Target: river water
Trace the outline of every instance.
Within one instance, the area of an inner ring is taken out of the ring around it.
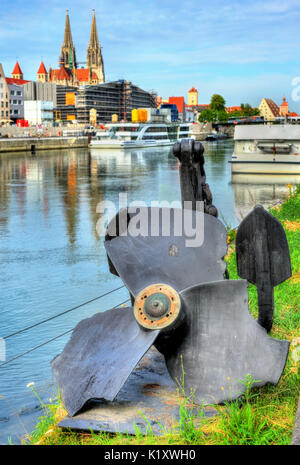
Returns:
[[[0,364],[26,352],[27,354],[0,367],[0,443],[7,443],[9,436],[14,444],[28,431],[30,433],[40,413],[40,404],[26,384],[33,381],[39,393],[46,402],[52,394],[50,362],[56,354],[60,353],[70,336],[56,337],[71,329],[82,319],[126,301],[128,294],[124,288],[29,330],[15,335],[13,333],[79,305],[122,285],[121,280],[109,273],[102,237],[97,236],[96,225],[101,215],[96,211],[97,203],[106,200],[118,203],[120,192],[128,194],[128,202],[140,200],[149,204],[153,200],[180,201],[178,164],[170,148],[154,149],[149,148],[122,152],[117,150],[88,152],[82,149],[63,151],[39,152],[35,155],[25,153],[0,155],[0,339],[0,359]],[[231,228],[236,227],[248,211],[257,203],[276,204],[288,195],[287,183],[292,180],[265,176],[231,178],[231,168],[229,162],[233,149],[233,141],[219,143],[205,143],[206,175],[222,222]],[[40,345],[52,339],[51,343]],[[30,350],[41,345],[37,350]]]

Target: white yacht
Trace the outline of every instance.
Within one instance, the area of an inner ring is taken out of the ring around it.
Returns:
[[[264,125],[244,125],[236,127],[234,137],[235,145],[231,161],[232,173],[273,174],[300,174],[300,125],[286,124],[278,124],[270,125],[266,124]]]
[[[91,141],[90,146],[93,148],[110,148],[108,149],[157,147],[162,146],[169,146],[182,139],[191,137],[191,123],[170,123],[166,122],[158,123],[139,123],[114,123],[106,124],[106,130],[100,131],[97,132],[95,137]]]

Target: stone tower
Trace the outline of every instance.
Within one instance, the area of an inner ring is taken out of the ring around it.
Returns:
[[[42,61],[39,68],[37,72],[37,81],[40,82],[47,82],[48,80],[48,74],[44,64],[43,61]]]
[[[98,83],[105,82],[104,69],[100,43],[99,43],[97,31],[95,14],[95,10],[93,10],[91,30],[90,40],[88,45],[87,54],[87,68],[96,73],[98,77]]]
[[[77,68],[76,56],[75,49],[72,39],[71,30],[70,26],[69,13],[67,9],[66,11],[66,20],[65,25],[64,40],[61,49],[61,54],[60,58],[59,65],[61,65],[72,70]]]
[[[283,101],[281,105],[280,106],[280,115],[284,117],[287,116],[288,116],[289,110],[288,102],[287,102],[285,97],[283,97]]]
[[[189,90],[188,95],[188,105],[197,106],[198,104],[198,92],[196,88],[194,87],[193,87]]]
[[[17,61],[12,72],[12,78],[17,79],[23,80],[23,75],[22,71],[18,62]]]

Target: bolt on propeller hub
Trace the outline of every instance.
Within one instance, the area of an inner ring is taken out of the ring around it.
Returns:
[[[172,326],[173,327],[178,320],[181,313],[181,303],[179,295],[171,286],[161,283],[148,286],[141,291],[140,291],[135,300],[134,307],[134,316],[141,327],[148,329],[156,330]]]

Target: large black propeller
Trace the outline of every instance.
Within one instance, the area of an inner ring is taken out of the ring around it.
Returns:
[[[183,383],[186,395],[193,393],[195,403],[217,403],[229,398],[234,399],[241,395],[244,386],[239,382],[249,373],[261,385],[267,382],[277,383],[284,367],[288,349],[288,342],[271,339],[266,332],[251,316],[248,309],[247,281],[231,281],[224,279],[225,265],[223,258],[226,252],[226,229],[216,217],[198,211],[175,209],[142,207],[135,213],[126,214],[127,221],[114,237],[111,233],[113,224],[109,224],[105,247],[114,272],[120,276],[133,298],[133,307],[113,309],[79,322],[62,354],[53,359],[52,366],[55,378],[60,386],[65,406],[70,415],[75,415],[91,398],[113,400],[142,357],[153,344],[163,353],[169,373],[175,382]],[[191,238],[192,224],[197,224],[195,238]],[[151,235],[152,224],[156,225],[155,236]],[[167,219],[164,226],[163,218]]]

